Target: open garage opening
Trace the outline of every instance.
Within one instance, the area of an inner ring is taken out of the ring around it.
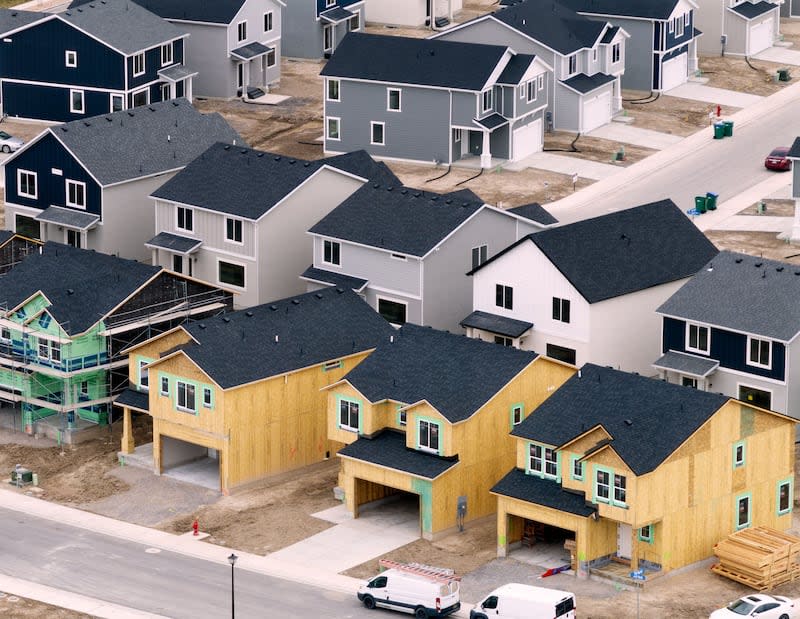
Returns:
[[[417,532],[421,531],[420,502],[420,496],[416,494],[362,479],[356,479],[355,488],[356,495],[355,500],[356,509],[354,515],[359,518],[379,519],[383,523],[391,525],[398,525],[403,524],[416,527]]]
[[[218,451],[214,449],[162,435],[161,440],[161,462],[162,474],[193,484],[217,490],[221,488],[219,457]]]
[[[509,555],[515,559],[529,564],[541,567],[544,571],[562,568],[566,570],[575,570],[577,566],[575,557],[576,541],[576,535],[574,531],[517,516],[509,515],[509,531],[514,531],[516,539],[509,544]]]

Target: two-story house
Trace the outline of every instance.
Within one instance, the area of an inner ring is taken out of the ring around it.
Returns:
[[[360,363],[394,330],[352,291],[332,288],[217,316],[179,327],[129,349],[130,387],[115,402],[124,409],[123,458],[137,450],[132,432],[131,413],[144,413],[152,417],[153,431],[152,455],[156,474],[188,462],[204,460],[214,484],[226,493],[237,486],[329,458],[338,446],[327,437],[326,405],[327,395],[319,389],[336,382]]]
[[[610,122],[612,117],[622,110],[621,77],[625,73],[627,31],[607,22],[592,20],[553,0],[525,0],[525,1],[464,23],[432,36],[440,40],[457,41],[508,46],[517,53],[535,55],[547,66],[552,68],[554,85],[548,92],[547,120],[546,128],[584,133]]]
[[[625,72],[622,76],[622,88],[646,91],[666,91],[682,84],[698,70],[698,39],[702,33],[693,26],[698,5],[694,0],[660,0],[656,2],[618,2],[614,0],[559,0],[564,4],[591,19],[606,21],[621,28],[630,35],[626,42]]]
[[[662,319],[661,356],[653,365],[667,381],[719,393],[800,419],[800,381],[792,378],[792,370],[800,361],[800,347],[796,341],[800,328],[800,269],[795,265],[724,250],[712,259],[656,310]]]
[[[361,31],[366,21],[365,0],[293,0],[286,3],[284,10],[282,41],[284,55],[288,57],[317,59],[330,57],[348,33]]]
[[[237,291],[236,308],[245,307],[307,291],[306,286],[297,277],[307,268],[313,243],[306,231],[369,180],[400,183],[385,167],[376,163],[363,151],[332,158],[310,162],[222,143],[212,146],[180,172],[151,194],[155,201],[155,236],[145,243],[152,252],[152,262],[185,274],[198,276]]]
[[[540,351],[550,356],[579,366],[589,362],[651,375],[654,350],[659,350],[661,328],[656,309],[719,251],[669,199],[549,229],[523,238],[473,270],[473,313],[461,322],[470,336]]]
[[[150,193],[217,141],[244,145],[242,139],[219,114],[201,114],[184,98],[98,116],[49,128],[10,157],[5,163],[5,227],[30,238],[55,241],[146,261],[151,256],[143,244],[152,237],[154,222]]]
[[[404,187],[399,184],[370,183],[360,188],[309,230],[313,238],[313,264],[302,275],[311,290],[330,285],[351,286],[373,307],[392,324],[401,325],[407,322],[459,332],[459,320],[472,308],[472,282],[466,273],[521,237],[542,229],[554,221],[544,209],[536,212],[540,220],[487,205],[470,191],[439,194]]]
[[[550,67],[534,56],[515,53],[505,45],[489,45],[354,33],[346,38],[321,73],[324,79],[325,152],[345,152],[362,147],[375,157],[449,164],[466,157],[480,157],[481,167],[490,167],[494,161],[517,161],[543,148],[543,118],[548,96]]]
[[[338,452],[341,463],[339,482],[348,509],[356,518],[362,505],[398,493],[418,496],[421,534],[429,540],[453,530],[456,526],[495,513],[496,504],[488,490],[513,466],[515,445],[508,433],[575,372],[575,368],[527,352],[489,344],[441,331],[409,324],[385,339],[368,358],[327,389],[328,439],[347,445]]]
[[[21,19],[16,9],[2,9],[1,25],[4,31],[15,19],[26,22],[14,29],[5,31],[0,49],[0,91],[3,115],[51,121],[70,121],[181,97],[191,98],[193,72],[184,63],[184,46],[186,31],[166,22],[146,9],[128,0],[105,0],[87,4],[54,14],[35,13]],[[16,12],[18,16],[6,16]]]
[[[649,573],[665,572],[711,557],[714,545],[732,532],[752,526],[769,526],[783,531],[792,526],[794,471],[794,419],[719,395],[686,388],[588,363],[511,431],[517,442],[516,466],[491,490],[497,497],[498,554],[503,557],[526,535],[574,540],[579,577],[614,560]]]
[[[699,51],[703,54],[745,56],[750,57],[772,46],[774,42],[780,38],[780,21],[781,13],[787,3],[779,1],[765,0],[696,0],[698,4],[696,15],[696,27],[704,34],[699,40]]]
[[[424,26],[437,27],[443,27],[453,21],[454,14],[462,9],[464,0],[365,0],[365,6],[370,23],[382,24],[392,26],[401,26],[420,27]]]
[[[125,387],[128,361],[123,349],[132,342],[178,325],[190,317],[203,318],[232,306],[232,293],[201,282],[148,265],[48,241],[39,251],[32,252],[2,276],[0,296],[0,399],[11,404],[20,419],[19,427],[30,434],[40,432],[70,443],[75,433],[86,427],[109,422],[113,397]]]

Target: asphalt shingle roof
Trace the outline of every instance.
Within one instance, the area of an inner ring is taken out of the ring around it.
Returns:
[[[566,80],[562,80],[562,84],[582,94],[586,94],[598,88],[615,80],[615,76],[598,73],[591,76],[581,73]]]
[[[386,399],[409,404],[426,400],[452,423],[463,421],[476,412],[515,376],[539,356],[533,351],[524,351],[407,323],[398,331],[393,333],[393,342],[387,337],[369,357],[345,376],[346,380],[373,403]]]
[[[649,0],[645,3],[638,0],[558,0],[563,4],[578,12],[599,15],[611,15],[623,17],[627,16],[658,20],[664,20],[669,18],[679,0]]]
[[[586,503],[585,495],[568,492],[556,481],[544,479],[526,473],[518,469],[514,469],[507,474],[492,488],[491,492],[584,517],[590,516],[596,509]]]
[[[507,47],[431,39],[423,39],[356,33],[349,33],[337,47],[335,52],[321,72],[322,76],[345,78],[353,78],[373,81],[443,87],[474,91],[482,90],[506,52]]]
[[[163,18],[168,19],[223,24],[231,24],[246,0],[215,0],[211,1],[185,0],[135,0],[138,4]]]
[[[612,436],[610,445],[636,475],[641,475],[654,470],[728,401],[727,396],[672,384],[662,381],[587,363],[578,374],[574,375],[512,431],[512,435],[558,447],[583,434],[599,424]]]
[[[788,153],[787,156],[793,158],[800,158],[800,137],[797,137],[792,144]]]
[[[533,323],[518,320],[485,312],[481,311],[474,311],[460,322],[461,326],[475,328],[488,331],[505,336],[515,338],[520,336],[533,327]]]
[[[115,399],[115,403],[120,406],[128,406],[140,411],[149,411],[149,398],[148,393],[137,391],[133,389],[127,388]]]
[[[186,237],[168,232],[161,232],[144,244],[148,247],[154,247],[161,248],[185,254],[190,252],[198,247],[202,244],[202,240],[195,238]]]
[[[719,366],[719,362],[712,359],[704,358],[689,354],[670,350],[659,358],[653,365],[656,369],[667,369],[698,377],[705,377]]]
[[[36,220],[74,228],[81,230],[87,229],[100,220],[99,216],[91,213],[87,213],[72,209],[54,206],[49,206],[35,217]]]
[[[497,254],[472,272],[479,270],[522,243],[533,242],[572,284],[589,303],[595,303],[691,276],[718,253],[717,249],[677,207],[671,200],[666,199],[530,234]]]
[[[728,9],[738,14],[748,20],[754,19],[764,14],[777,9],[778,5],[771,2],[762,1],[757,3],[746,2],[742,2]]]
[[[375,182],[386,185],[397,186],[402,183],[398,178],[384,162],[376,162],[365,150],[361,149],[344,154],[328,157],[321,160],[321,162],[341,170],[368,180],[374,183]]]
[[[372,349],[395,330],[354,292],[339,288],[329,288],[202,320],[188,326],[187,330],[197,342],[184,345],[180,349],[219,385],[226,389]]]
[[[733,252],[723,251],[711,260],[665,302],[657,309],[659,313],[787,342],[800,333],[800,267],[785,263]]]
[[[508,210],[509,212],[532,221],[545,225],[550,225],[558,223],[558,220],[538,203],[531,203],[509,209]]]
[[[499,84],[510,85],[514,85],[518,84],[528,69],[535,59],[535,55],[523,54],[517,54],[510,59],[497,81]]]
[[[99,321],[118,305],[159,272],[162,268],[87,250],[77,249],[69,246],[51,242],[46,242],[41,253],[32,254],[0,278],[0,304],[9,308],[17,306],[39,290],[52,302],[48,311],[69,335],[81,334]]]
[[[334,272],[309,266],[301,275],[301,278],[334,286],[345,288],[349,288],[355,291],[361,291],[368,282],[368,280],[360,278],[349,276],[345,274]]]
[[[414,256],[423,257],[448,235],[476,212],[484,206],[482,201],[477,202],[445,194],[435,194],[405,187],[367,184],[354,193],[310,229],[312,233]]]
[[[0,33],[5,33],[27,25],[49,16],[40,12],[28,11],[4,8],[0,10]]]
[[[57,139],[63,143],[101,184],[108,185],[183,167],[200,155],[211,145],[220,141],[241,145],[245,142],[220,114],[200,114],[185,97],[67,123],[48,129]]]
[[[451,468],[458,464],[458,459],[443,458],[439,456],[407,448],[405,434],[390,430],[386,430],[370,438],[366,437],[360,437],[354,442],[340,450],[337,454],[381,466],[401,471],[427,479],[434,479]]]

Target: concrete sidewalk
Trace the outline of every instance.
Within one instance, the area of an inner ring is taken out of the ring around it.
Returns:
[[[687,82],[665,92],[664,95],[706,102],[730,107],[743,108],[754,104],[765,98],[761,96],[746,93],[713,87],[694,82]]]
[[[578,174],[579,177],[595,180],[604,179],[619,173],[623,168],[612,164],[608,164],[577,157],[573,157],[547,152],[538,152],[518,162],[507,164],[504,168],[514,171],[530,168],[540,169],[567,175]]]
[[[595,137],[658,150],[662,150],[682,141],[683,137],[671,134],[650,130],[616,122],[611,122],[585,134],[589,137]],[[630,115],[635,118],[635,112]]]
[[[782,64],[800,66],[800,51],[784,48],[786,47],[771,47],[763,51],[753,57],[754,59],[778,63]]]

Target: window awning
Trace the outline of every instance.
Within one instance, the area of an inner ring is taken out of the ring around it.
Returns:
[[[128,388],[123,391],[116,399],[115,402],[118,406],[133,409],[142,412],[149,412],[149,397],[147,393],[141,392]]]
[[[175,65],[158,71],[158,76],[170,82],[175,83],[179,82],[189,77],[197,76],[198,72],[190,69],[184,65]]]
[[[340,287],[345,289],[349,288],[356,292],[361,292],[368,283],[368,280],[340,273],[336,273],[322,269],[316,268],[312,265],[301,274],[300,278],[306,281],[332,286]]]
[[[239,60],[248,61],[267,54],[275,49],[274,47],[269,47],[261,43],[255,42],[235,49],[230,52],[233,57]]]
[[[716,370],[719,366],[719,361],[685,353],[670,350],[652,364],[654,368],[664,370],[677,372],[689,376],[697,378],[705,378]]]
[[[83,231],[93,228],[99,222],[100,218],[98,215],[61,207],[51,206],[35,217],[37,221],[54,224],[73,229]]]
[[[490,132],[504,125],[508,124],[508,120],[499,114],[495,113],[483,119],[473,119],[474,122],[483,128],[488,129]]]
[[[199,249],[202,244],[202,240],[182,236],[166,232],[162,232],[144,244],[151,249],[163,249],[178,254],[187,255],[192,253]]]
[[[524,334],[533,327],[533,323],[518,320],[481,311],[474,311],[460,322],[460,326],[474,328],[508,337],[517,338]]]
[[[336,7],[320,13],[320,19],[331,24],[338,24],[347,20],[354,16],[353,12],[340,7]]]

